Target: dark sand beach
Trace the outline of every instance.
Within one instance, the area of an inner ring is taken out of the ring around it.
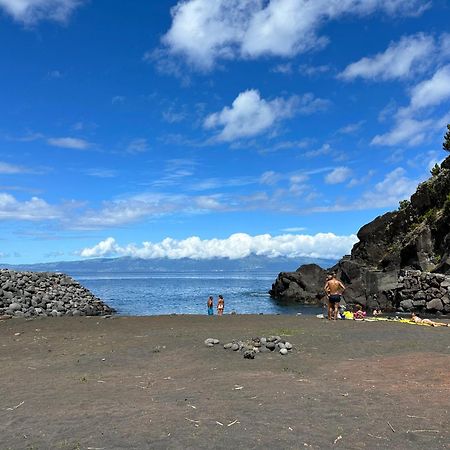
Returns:
[[[15,319],[0,322],[1,355],[0,416],[2,449],[113,449],[292,448],[399,449],[450,448],[450,329],[381,322],[374,323],[347,321],[330,322],[310,317],[276,316],[227,316],[222,317],[190,316],[79,318]],[[285,357],[277,353],[260,354],[252,361],[221,347],[226,341],[270,334],[286,335],[295,349]],[[203,343],[207,337],[217,337],[222,344],[209,349]]]

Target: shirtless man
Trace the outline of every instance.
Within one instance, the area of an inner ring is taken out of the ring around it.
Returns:
[[[327,280],[325,287],[324,287],[328,297],[328,320],[336,320],[338,316],[338,312],[339,304],[341,300],[342,294],[346,287],[336,278],[336,274],[333,272],[331,275],[331,279]]]

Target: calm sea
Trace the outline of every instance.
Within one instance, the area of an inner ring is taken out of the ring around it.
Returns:
[[[308,314],[317,314],[323,312],[321,308],[284,304],[271,299],[267,292],[278,274],[262,272],[254,272],[246,274],[233,272],[189,273],[182,273],[108,274],[104,273],[100,274],[84,275],[70,274],[77,280],[122,315],[134,315],[193,314],[206,314],[206,302],[209,295],[213,295],[216,306],[218,294],[223,294],[225,301],[225,313],[235,312],[239,314],[295,314],[299,313]]]

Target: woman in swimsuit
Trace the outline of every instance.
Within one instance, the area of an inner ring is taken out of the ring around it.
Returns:
[[[221,316],[223,314],[224,306],[224,300],[222,295],[219,295],[218,298],[217,311],[219,316]]]
[[[441,323],[432,321],[431,320],[426,318],[424,319],[423,319],[419,317],[413,312],[411,315],[411,321],[413,321],[415,323],[421,323],[430,325],[434,327],[444,326],[445,327],[450,327],[450,324]]]

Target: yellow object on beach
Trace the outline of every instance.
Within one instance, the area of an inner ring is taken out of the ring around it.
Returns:
[[[353,313],[349,311],[344,311],[343,314],[344,318],[347,319],[353,319]]]

